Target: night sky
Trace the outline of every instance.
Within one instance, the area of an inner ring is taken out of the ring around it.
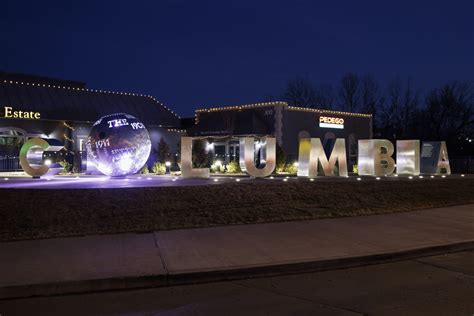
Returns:
[[[280,96],[289,78],[304,77],[316,83],[337,83],[342,75],[349,71],[372,75],[383,85],[396,76],[403,79],[410,77],[421,92],[452,80],[474,80],[474,1],[247,1],[30,1],[8,0],[2,2],[0,12],[0,70],[33,74],[85,81],[89,88],[151,94],[174,109],[182,116],[192,116],[195,108],[258,102],[270,95]]]

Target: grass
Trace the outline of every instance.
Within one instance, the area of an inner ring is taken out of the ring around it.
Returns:
[[[463,204],[474,203],[474,178],[456,179],[451,178],[437,179],[410,181],[337,181],[310,181],[291,180],[285,183],[281,181],[258,181],[206,186],[108,189],[48,190],[20,189],[0,189],[0,241],[4,241],[98,234],[106,234],[126,232],[143,232],[183,228],[314,219],[408,211],[427,208]]]

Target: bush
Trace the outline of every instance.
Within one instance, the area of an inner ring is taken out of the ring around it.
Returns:
[[[358,173],[358,166],[359,165],[355,164],[353,166],[353,173],[359,174]]]
[[[65,160],[63,160],[59,162],[59,165],[63,168],[60,173],[61,174],[68,174],[71,168],[71,164]]]
[[[219,165],[215,163],[217,162],[215,162],[211,165],[210,170],[210,172],[213,173],[225,173],[225,167],[222,163]]]
[[[166,172],[166,167],[164,163],[156,162],[155,162],[152,167],[152,172],[157,175],[164,175]]]
[[[241,173],[242,171],[240,167],[240,165],[238,161],[231,161],[227,166],[227,172],[230,173]]]
[[[294,166],[296,165],[292,163],[290,164],[286,164],[284,168],[284,171],[290,174],[297,174],[297,170],[298,170],[297,166]]]
[[[139,173],[142,174],[149,174],[149,169],[147,165],[145,163],[145,166],[141,169]]]

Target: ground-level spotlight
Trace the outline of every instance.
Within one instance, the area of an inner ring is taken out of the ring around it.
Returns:
[[[314,181],[314,178],[311,178],[308,180],[313,181]]]
[[[431,175],[430,178],[434,178],[434,175]]]
[[[361,181],[362,180],[359,176],[357,179],[357,181]]]
[[[177,180],[175,178],[171,180],[174,182]]]
[[[446,175],[442,175],[442,178],[446,178]]]
[[[44,163],[46,166],[50,166],[52,163],[53,162],[49,159],[46,159],[44,162]]]
[[[220,181],[216,178],[212,180],[215,182],[217,182]]]
[[[394,174],[394,177],[398,177],[398,174]]]
[[[150,177],[145,178],[148,180],[149,180],[153,179]]]
[[[284,183],[285,182],[289,180],[286,178],[283,179]]]
[[[10,179],[8,178],[4,178],[5,181],[8,181]]]
[[[376,177],[376,180],[380,180],[381,178],[380,177]]]
[[[461,177],[464,177],[466,175],[462,174],[461,173]]]
[[[418,177],[421,179],[424,177],[421,175]]]
[[[411,176],[408,177],[409,179],[413,179],[413,177]]]
[[[296,160],[293,164],[294,167],[298,167],[299,165],[299,164]]]
[[[238,178],[234,180],[237,182],[240,182],[240,179]]]
[[[269,177],[270,179],[274,179],[274,177],[272,176]]]

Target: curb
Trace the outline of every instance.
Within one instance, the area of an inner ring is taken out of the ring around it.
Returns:
[[[221,270],[173,274],[101,279],[26,285],[16,286],[0,287],[0,300],[25,298],[30,297],[85,293],[158,287],[192,284],[275,276],[281,275],[314,272],[347,268],[391,262],[469,250],[474,249],[474,240],[455,243],[424,247],[386,253],[312,261],[240,268]]]

